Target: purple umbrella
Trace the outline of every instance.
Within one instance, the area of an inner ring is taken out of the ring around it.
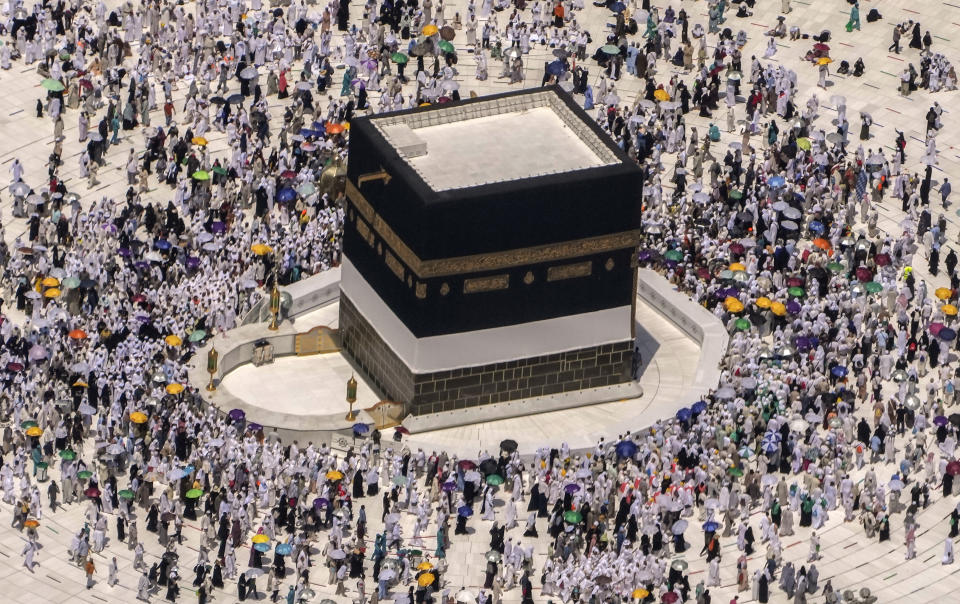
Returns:
[[[221,221],[216,221],[211,224],[211,228],[210,230],[214,233],[220,234],[226,231],[226,224]]]
[[[186,258],[186,267],[189,269],[194,269],[199,267],[200,261],[199,257],[190,256]]]
[[[801,309],[800,303],[794,300],[790,300],[786,305],[787,311],[791,314],[798,314]]]
[[[572,494],[573,494],[579,491],[581,487],[577,484],[573,483],[569,483],[571,484],[567,484],[564,488],[565,492]]]
[[[444,482],[441,487],[444,492],[451,492],[455,490],[456,490],[456,483],[454,482]]]
[[[327,506],[328,502],[326,498],[319,497],[313,500],[313,507],[318,510],[323,508]]]
[[[944,426],[948,424],[949,422],[948,418],[944,416],[940,415],[938,416],[937,416],[933,419],[933,423],[938,426]]]
[[[239,421],[245,418],[245,413],[243,410],[235,408],[230,411],[228,415],[231,419],[235,421]]]
[[[811,349],[811,343],[809,338],[801,336],[796,338],[795,343],[796,348],[801,351],[805,351]]]
[[[253,422],[249,424],[248,423],[247,429],[250,431],[255,432],[259,431],[263,429],[263,426],[257,423]]]
[[[126,247],[122,247],[118,248],[118,254],[124,257],[128,257],[132,254],[131,253],[130,249]]]

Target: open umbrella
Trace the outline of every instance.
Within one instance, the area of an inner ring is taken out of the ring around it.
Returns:
[[[518,448],[518,444],[515,440],[511,439],[506,439],[500,442],[500,449],[506,452],[511,453],[515,452]]]
[[[671,528],[671,532],[675,535],[681,535],[685,531],[688,526],[688,522],[685,518],[675,521]]]
[[[582,521],[582,515],[579,511],[571,510],[564,513],[564,520],[571,524],[576,524]]]
[[[473,509],[468,506],[460,506],[457,511],[458,515],[462,517],[469,517],[473,515]]]
[[[615,450],[619,458],[632,458],[635,454],[637,450],[637,445],[631,441],[621,441],[616,445]]]
[[[62,82],[49,78],[45,78],[47,79],[42,80],[41,85],[45,90],[52,92],[59,92],[65,90],[65,86]]]

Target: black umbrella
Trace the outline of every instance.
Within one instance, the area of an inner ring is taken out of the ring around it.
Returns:
[[[960,414],[956,413],[952,414],[948,417],[948,418],[950,422],[951,423],[956,426],[960,427]]]
[[[231,104],[235,104],[239,105],[243,103],[244,99],[243,95],[239,94],[238,92],[227,97],[226,101]]]
[[[492,474],[497,472],[499,468],[497,462],[492,459],[485,459],[479,466],[479,470],[484,474]]]
[[[518,444],[515,440],[509,439],[501,441],[500,446],[501,450],[511,453],[515,452],[518,448]]]
[[[283,10],[280,8],[276,8],[273,12],[273,16],[276,17],[282,17],[283,15]]]
[[[209,99],[209,102],[216,105],[221,105],[226,104],[227,101],[222,97],[220,96],[214,96]]]

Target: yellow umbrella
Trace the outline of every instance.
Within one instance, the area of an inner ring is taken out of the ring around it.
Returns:
[[[762,296],[757,299],[755,303],[757,307],[763,309],[767,309],[771,307],[772,302],[768,297]]]
[[[148,419],[147,415],[144,412],[136,411],[130,414],[130,418],[133,423],[140,424],[146,423]]]
[[[45,278],[41,282],[44,287],[58,287],[60,283],[58,279],[49,276]]]
[[[343,474],[339,471],[333,470],[326,473],[326,478],[330,480],[339,480],[343,478]]]
[[[266,244],[262,243],[252,244],[251,249],[256,256],[262,256],[267,254],[273,251],[272,247]]]
[[[950,304],[946,304],[941,307],[941,309],[946,316],[956,316],[958,313],[958,308],[954,305]]]
[[[204,146],[208,144],[208,140],[203,137],[197,136],[199,137],[193,137],[192,139],[192,143],[200,146]]]
[[[824,65],[832,63],[833,61],[831,58],[827,57],[822,57],[817,61],[818,65]]]
[[[44,293],[44,297],[49,298],[54,298],[58,297],[61,293],[60,289],[54,288],[48,288]]]
[[[649,594],[648,590],[641,588],[636,588],[632,593],[632,597],[636,599],[641,599],[647,597]]]
[[[742,302],[736,298],[732,297],[727,297],[724,301],[724,305],[727,310],[735,313],[740,312],[744,310],[744,306]]]
[[[266,543],[270,540],[268,536],[264,534],[257,534],[252,537],[252,542],[256,544],[259,543]]]
[[[85,381],[81,380],[78,380],[72,384],[72,386],[77,387],[81,387],[85,388],[89,386],[88,385]]]
[[[178,347],[182,345],[182,339],[178,336],[174,334],[166,336],[164,341],[168,345],[172,347]]]
[[[432,36],[437,34],[439,30],[437,26],[433,24],[429,24],[424,26],[422,30],[423,35],[428,36]]]
[[[770,309],[773,314],[777,316],[785,316],[787,311],[785,305],[780,302],[772,302]]]
[[[747,267],[743,264],[739,262],[734,262],[729,265],[729,270],[734,271],[745,271]]]
[[[669,101],[670,97],[669,93],[663,89],[656,89],[654,93],[655,99],[659,101]]]
[[[424,573],[418,577],[418,585],[425,587],[431,585],[435,580],[435,575],[431,573]]]
[[[417,570],[430,570],[434,567],[433,566],[430,562],[426,561],[422,561],[417,567]]]
[[[937,298],[941,300],[946,300],[950,298],[952,294],[952,290],[948,288],[942,287],[936,289],[934,293]]]
[[[177,383],[172,383],[167,385],[165,389],[168,394],[176,395],[182,393],[184,389],[184,385]]]
[[[43,430],[38,426],[33,426],[28,428],[25,433],[29,436],[34,437],[38,437],[43,434]]]

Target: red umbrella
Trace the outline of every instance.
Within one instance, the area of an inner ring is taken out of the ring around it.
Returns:
[[[94,89],[92,84],[89,80],[85,79],[80,79],[79,82],[79,86],[84,89],[86,90],[90,90]]]
[[[296,177],[297,173],[291,170],[287,170],[281,173],[281,177],[285,179],[292,179]]]
[[[86,496],[91,497],[91,498],[100,496],[101,493],[99,489],[95,487],[91,487],[87,489],[86,489],[84,493]]]
[[[711,275],[708,269],[704,267],[699,267],[696,272],[699,278],[705,280],[709,281],[711,279]]]
[[[946,468],[946,472],[951,475],[956,475],[960,474],[960,461],[954,460],[947,464]]]
[[[734,254],[743,254],[745,250],[744,246],[739,243],[734,243],[729,246],[730,252]]]
[[[891,259],[889,255],[885,253],[878,253],[874,259],[876,264],[881,267],[891,265]]]
[[[663,594],[661,598],[662,602],[666,604],[672,604],[678,600],[678,595],[672,591],[668,591]]]
[[[408,435],[411,434],[409,430],[403,426],[397,426],[393,429],[397,432]]]
[[[822,43],[818,43],[813,46],[814,51],[815,50],[820,51],[829,51],[830,47],[826,44]]]
[[[23,369],[23,365],[18,362],[9,362],[7,365],[7,370],[14,372],[18,372]]]
[[[862,282],[868,282],[872,280],[872,272],[866,267],[862,266],[857,268],[855,273],[858,280]]]
[[[476,463],[470,460],[461,460],[458,465],[460,469],[465,471],[472,470],[476,468]]]
[[[788,278],[787,283],[788,287],[804,287],[804,280],[800,277],[795,276]]]

